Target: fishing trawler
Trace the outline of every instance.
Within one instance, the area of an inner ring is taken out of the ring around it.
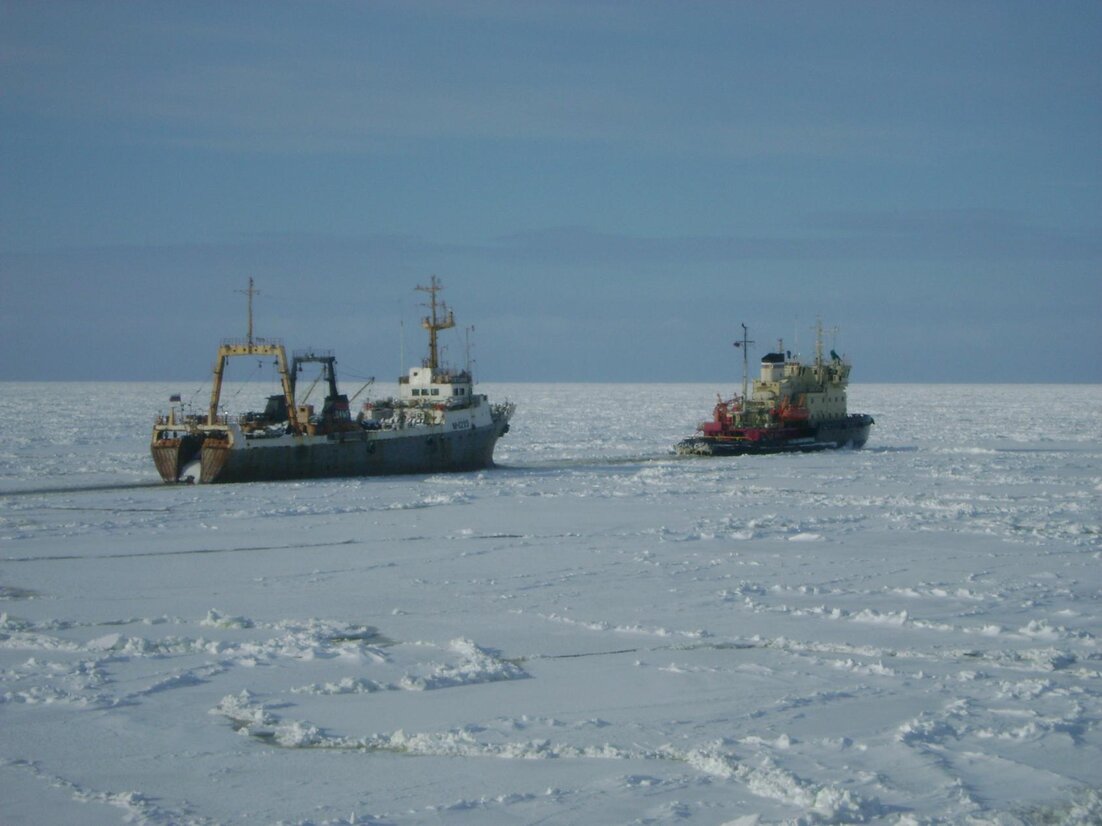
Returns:
[[[429,294],[429,314],[421,321],[429,336],[429,355],[399,379],[398,396],[365,404],[354,418],[347,395],[339,393],[335,371],[336,360],[331,352],[302,351],[294,353],[289,363],[282,342],[253,337],[252,311],[253,279],[249,280],[248,338],[224,341],[218,350],[207,414],[189,414],[175,406],[155,420],[150,448],[158,471],[165,482],[221,483],[351,476],[469,471],[492,466],[496,441],[507,432],[515,406],[510,402],[491,404],[485,395],[477,394],[470,369],[454,370],[441,364],[437,333],[455,326],[454,313],[436,298],[442,287],[434,275],[429,286],[415,288]],[[223,376],[228,360],[238,357],[273,357],[281,385],[280,392],[269,397],[264,410],[233,417],[220,411]],[[328,392],[320,409],[296,399],[296,378],[302,365],[320,363]]]
[[[823,356],[822,325],[816,324],[816,351],[814,363],[804,364],[785,349],[780,341],[777,350],[762,356],[759,378],[753,381],[752,393],[748,395],[748,350],[750,343],[747,326],[743,323],[743,339],[735,343],[743,352],[742,394],[729,399],[718,397],[711,420],[699,424],[697,434],[678,443],[674,448],[678,454],[716,456],[816,451],[845,447],[860,448],[865,444],[874,421],[870,414],[848,414],[846,392],[852,364],[830,349],[829,359]]]

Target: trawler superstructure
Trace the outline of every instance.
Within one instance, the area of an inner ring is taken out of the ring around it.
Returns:
[[[743,324],[743,338],[734,345],[742,348],[744,365],[742,394],[726,400],[719,396],[713,411],[713,419],[699,424],[696,435],[677,444],[675,449],[680,454],[721,455],[815,451],[846,446],[860,448],[865,444],[874,421],[868,414],[848,414],[846,392],[852,365],[832,349],[828,358],[823,355],[822,324],[816,325],[816,350],[814,362],[806,365],[785,349],[780,341],[777,350],[761,357],[760,378],[753,380],[752,392],[748,395],[747,376],[749,340],[747,326]]]
[[[222,342],[215,363],[210,403],[206,416],[183,414],[173,406],[167,415],[158,417],[153,429],[151,451],[159,473],[166,482],[193,481],[209,483],[472,470],[492,466],[495,443],[508,429],[514,406],[510,403],[491,404],[486,396],[476,393],[470,369],[454,370],[441,366],[437,333],[454,326],[454,314],[436,297],[442,287],[434,275],[429,286],[416,288],[429,294],[429,314],[421,323],[429,331],[429,357],[400,378],[398,397],[366,403],[356,417],[352,416],[348,396],[339,392],[332,352],[298,351],[289,364],[282,342],[254,338],[252,328],[253,281],[249,280],[249,326],[246,340]],[[269,397],[264,410],[233,417],[220,412],[222,381],[227,360],[237,357],[274,357],[282,392]],[[302,365],[320,363],[328,392],[319,412],[310,404],[296,401],[296,378]]]

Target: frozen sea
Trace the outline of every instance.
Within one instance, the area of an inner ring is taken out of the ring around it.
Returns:
[[[0,822],[7,824],[535,824],[1100,823],[1102,804],[1102,386],[854,385],[849,407],[877,418],[867,449],[803,455],[729,458],[674,457],[670,447],[709,413],[719,385],[483,384],[483,392],[518,403],[512,430],[498,445],[497,468],[478,473],[204,487],[159,485],[147,449],[152,418],[182,383],[0,383]],[[264,391],[244,384],[225,396],[249,408]]]

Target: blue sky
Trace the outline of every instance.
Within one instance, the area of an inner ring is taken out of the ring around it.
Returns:
[[[744,321],[756,340],[809,351],[816,317],[840,331],[832,342],[855,361],[854,381],[1102,381],[1102,4],[1095,2],[729,2],[441,2],[0,2],[0,379],[203,379],[221,337],[244,335],[246,278],[257,279],[257,332],[297,347],[332,347],[342,365],[390,381],[399,370],[403,324],[407,363],[423,349],[416,285],[439,275],[461,325],[472,325],[478,374],[483,381],[707,381],[731,378],[742,370],[731,344]],[[462,333],[447,338],[453,362],[462,360]]]

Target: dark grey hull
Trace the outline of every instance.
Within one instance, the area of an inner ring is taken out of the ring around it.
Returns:
[[[837,448],[848,447],[856,449],[863,447],[867,441],[874,421],[872,417],[866,414],[851,414],[838,421],[820,424],[816,429],[815,438],[817,442],[821,442]]]
[[[508,428],[507,421],[496,421],[488,426],[450,432],[436,429],[430,432],[411,432],[387,438],[375,431],[335,433],[324,442],[299,439],[297,444],[281,445],[250,444],[236,449],[207,442],[202,449],[200,481],[204,483],[226,483],[320,478],[471,471],[492,466],[494,448],[498,439]]]

